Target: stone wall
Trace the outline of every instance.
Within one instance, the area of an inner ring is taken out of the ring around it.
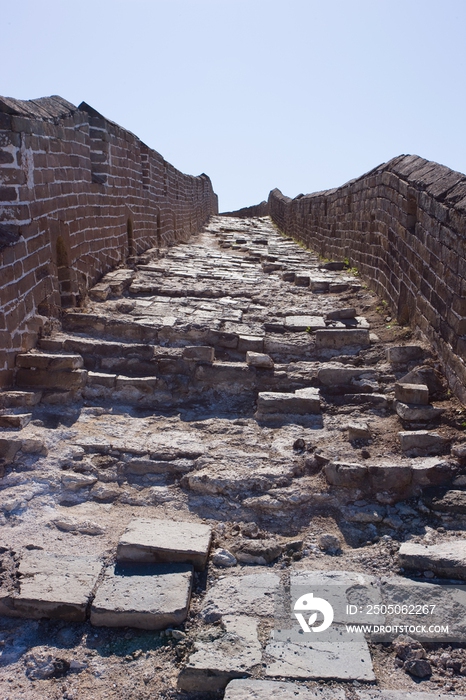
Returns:
[[[383,164],[361,177],[335,189],[290,199],[277,190],[270,192],[269,200],[271,217],[281,230],[304,243],[324,257],[332,259],[348,259],[351,265],[357,267],[362,277],[382,298],[386,299],[399,322],[411,324],[420,328],[434,346],[442,361],[452,389],[466,403],[466,176],[440,165],[412,155],[403,155]]]
[[[105,118],[84,102],[78,108],[58,96],[29,101],[0,98],[0,298],[0,387],[11,384],[15,354],[33,346],[45,317],[59,317],[62,307],[79,305],[87,290],[106,272],[147,249],[186,240],[201,228],[210,215],[217,212],[217,198],[207,175],[196,177],[183,174],[131,133]]]
[[[219,215],[223,216],[243,218],[254,217],[261,217],[269,215],[269,203],[266,201],[262,201],[261,203],[229,212],[223,212]]]

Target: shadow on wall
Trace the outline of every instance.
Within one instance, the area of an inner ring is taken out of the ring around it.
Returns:
[[[336,189],[289,199],[276,189],[269,194],[270,216],[281,230],[330,260],[348,258],[371,287],[388,302],[399,323],[409,323],[420,328],[439,354],[452,390],[466,404],[466,176],[414,155],[401,155],[360,177]]]

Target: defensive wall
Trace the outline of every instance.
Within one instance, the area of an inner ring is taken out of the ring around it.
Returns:
[[[221,212],[220,215],[222,216],[226,216],[242,218],[255,217],[261,217],[269,215],[269,203],[266,201],[262,201],[261,203],[229,212]]]
[[[444,367],[451,389],[466,404],[466,176],[414,155],[402,155],[376,168],[363,176],[335,189],[296,197],[292,200],[276,189],[269,194],[270,216],[281,230],[329,259],[348,259],[351,266],[357,267],[361,276],[389,305],[398,322],[418,326],[435,348]]]
[[[209,178],[203,174],[197,177],[183,174],[131,133],[105,118],[84,102],[77,107],[58,96],[28,101],[0,97],[0,387],[12,384],[15,353],[33,348],[45,318],[59,317],[62,307],[79,305],[90,287],[106,272],[126,262],[128,258],[149,248],[165,246],[184,240],[199,230],[210,215],[218,211],[218,203]]]

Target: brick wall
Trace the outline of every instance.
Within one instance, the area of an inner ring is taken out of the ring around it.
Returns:
[[[242,208],[234,211],[227,212],[223,212],[219,215],[224,216],[228,216],[241,218],[256,217],[261,217],[269,215],[269,203],[266,201],[262,201],[261,203],[247,207]]]
[[[130,257],[147,249],[189,239],[219,207],[210,180],[205,174],[196,177],[183,174],[131,133],[105,118],[84,102],[78,108],[58,96],[29,101],[0,98],[0,320],[0,387],[12,383],[15,353],[32,348],[45,317],[59,317],[62,306],[79,305],[87,290],[105,273]]]
[[[453,390],[466,404],[466,176],[440,165],[415,156],[400,156],[376,168],[367,174],[336,189],[289,199],[278,190],[271,191],[269,199],[271,217],[281,230],[304,243],[326,258],[335,259],[348,258],[371,287],[388,302],[398,321],[419,327],[438,352]]]

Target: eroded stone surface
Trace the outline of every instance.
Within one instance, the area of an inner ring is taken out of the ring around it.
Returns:
[[[102,563],[97,557],[56,554],[33,550],[23,552],[19,570],[21,576],[19,592],[13,596],[11,603],[12,614],[22,617],[37,619],[44,617],[76,622],[85,620],[87,607],[102,568]]]
[[[409,542],[402,543],[399,552],[399,561],[401,566],[407,569],[424,571],[429,570],[440,576],[444,576],[448,578],[466,580],[466,542],[459,540],[454,540],[446,542],[442,542],[435,545],[426,545]]]
[[[178,685],[181,690],[200,692],[214,692],[225,688],[229,680],[250,675],[254,667],[262,662],[262,648],[257,636],[257,621],[249,616],[239,615],[225,615],[222,619],[222,629],[213,640],[204,641],[200,639],[196,642],[194,653],[190,655],[189,659],[179,676]]]

